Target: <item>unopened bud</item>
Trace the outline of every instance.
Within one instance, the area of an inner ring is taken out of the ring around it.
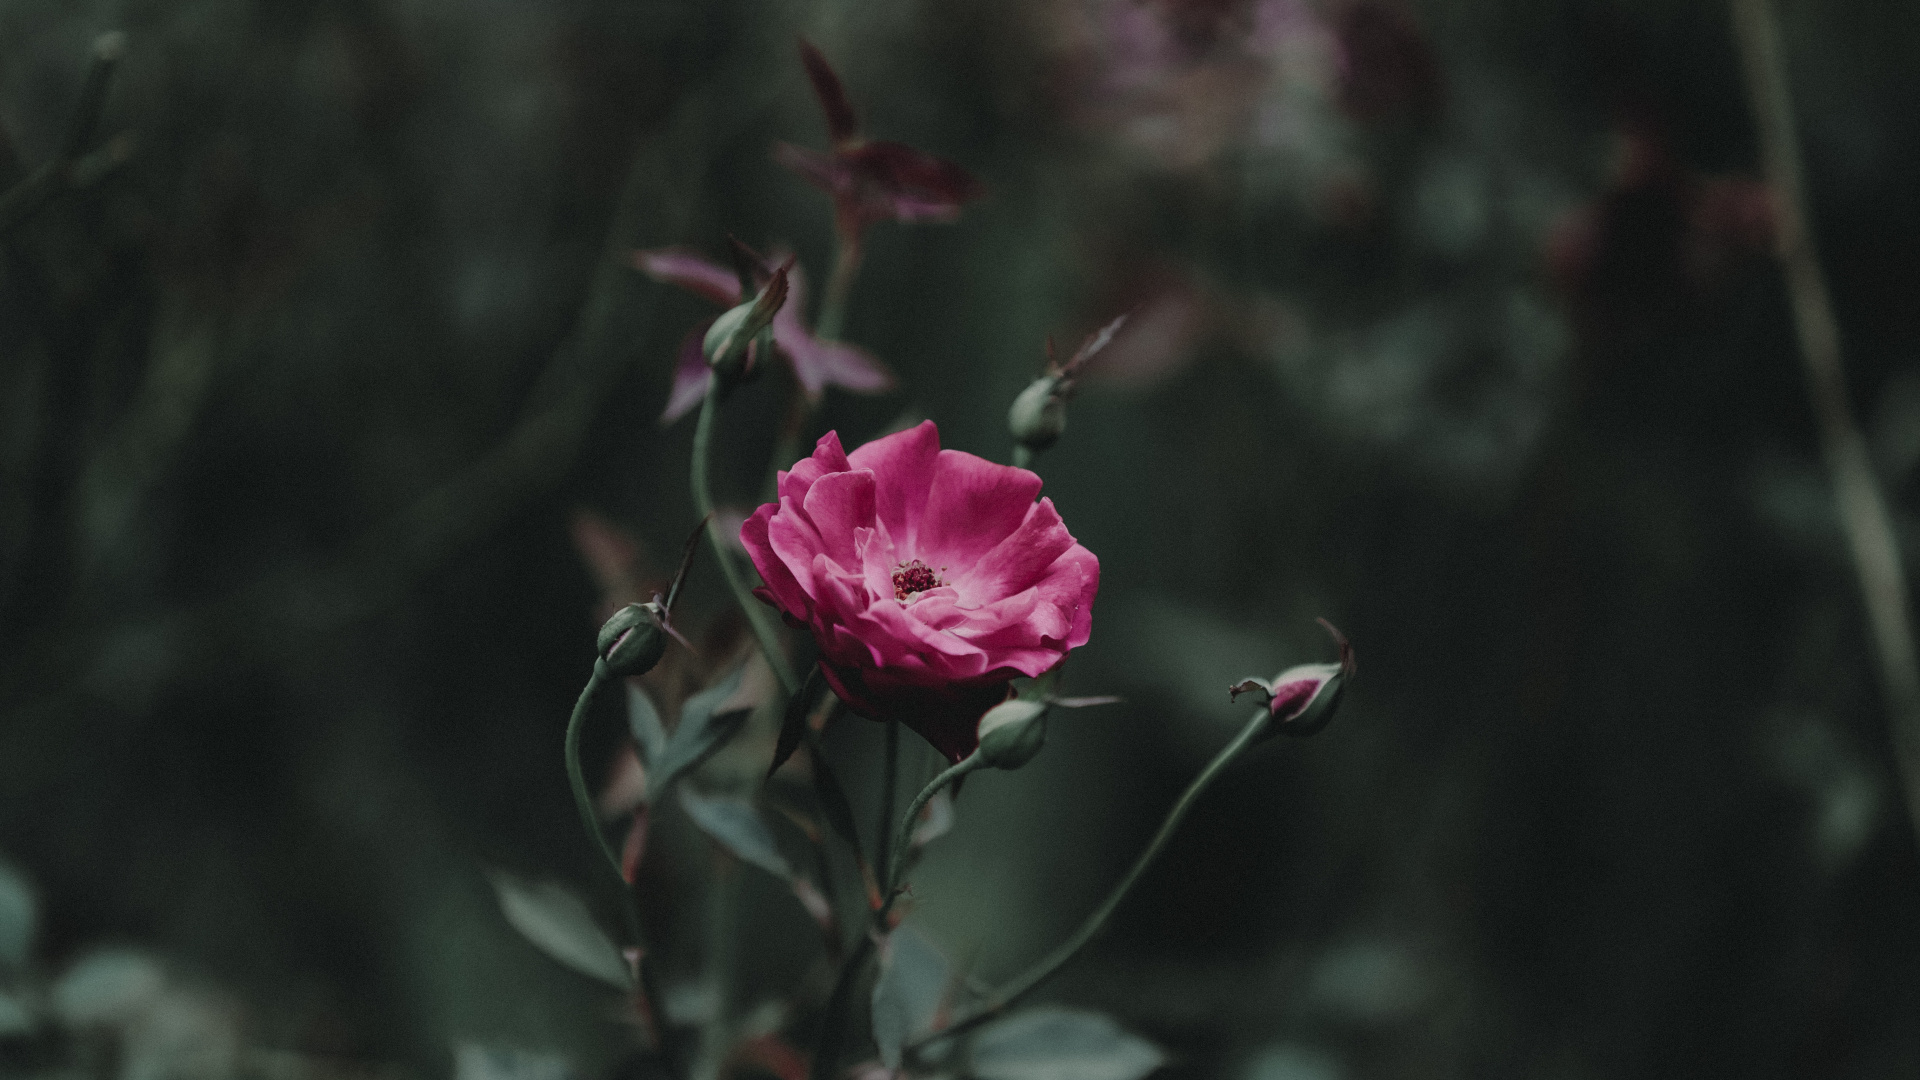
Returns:
[[[984,714],[978,725],[979,748],[978,752],[983,763],[991,767],[1009,770],[1021,768],[1040,752],[1045,743],[1047,702],[1015,698],[997,705]]]
[[[597,651],[610,671],[616,676],[632,676],[646,673],[656,666],[664,654],[666,644],[665,609],[657,602],[628,604],[615,613],[602,627],[597,638]]]
[[[1352,678],[1357,668],[1352,647],[1343,634],[1324,620],[1320,620],[1340,647],[1339,663],[1304,664],[1288,669],[1270,680],[1249,679],[1230,687],[1230,696],[1236,700],[1243,693],[1261,694],[1274,722],[1274,729],[1296,737],[1306,737],[1317,733],[1332,719],[1345,686]]]
[[[1009,409],[1008,422],[1015,443],[1035,452],[1047,449],[1056,442],[1064,431],[1066,414],[1060,376],[1048,374],[1037,379],[1018,395]]]
[[[771,325],[774,317],[786,301],[788,290],[788,266],[781,266],[756,296],[720,315],[709,328],[702,342],[703,354],[724,385],[741,382],[753,374],[755,361],[769,353],[772,347]]]

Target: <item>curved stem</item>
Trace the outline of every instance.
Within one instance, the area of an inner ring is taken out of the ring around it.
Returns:
[[[891,720],[885,725],[885,749],[879,805],[879,817],[875,835],[876,841],[889,835],[897,800],[896,790],[900,744],[900,723]],[[889,848],[883,847],[876,850],[876,877],[882,881],[888,881],[893,860]]]
[[[905,1049],[909,1055],[936,1041],[961,1034],[1000,1014],[1063,967],[1103,929],[1109,917],[1168,842],[1188,811],[1219,773],[1259,737],[1269,725],[1271,715],[1263,708],[1189,785],[1170,810],[1161,827],[1129,871],[1073,935],[1046,956],[990,995],[987,999],[943,1029],[917,1039]]]
[[[631,939],[639,952],[635,1003],[645,1042],[649,1048],[659,1048],[661,1037],[652,1003],[658,999],[652,976],[651,962],[637,908],[619,857],[607,839],[595,812],[580,761],[579,744],[585,718],[597,693],[612,677],[603,659],[596,659],[591,675],[571,714],[564,740],[566,767],[574,800],[584,828],[597,844],[613,873],[621,882],[622,909]]]
[[[697,512],[706,518],[706,530],[717,560],[736,601],[746,617],[769,666],[779,679],[786,694],[791,695],[799,690],[798,680],[780,649],[777,630],[765,605],[756,600],[742,577],[715,519],[709,483],[710,448],[717,406],[718,389],[714,388],[703,400],[695,432],[691,466],[691,486]]]
[[[825,290],[819,315],[815,322],[815,336],[823,340],[838,340],[843,327],[846,307],[853,281],[859,268],[861,253],[857,244],[847,243],[844,239],[837,245],[834,267]]]
[[[870,933],[862,933],[856,946],[842,965],[825,1009],[822,1025],[809,1068],[809,1080],[833,1080],[837,1074],[837,1067],[845,1039],[849,1007],[861,971],[874,950],[874,936]]]
[[[888,853],[886,884],[881,907],[876,913],[876,921],[884,932],[885,919],[898,893],[906,862],[906,856],[915,823],[927,803],[941,790],[960,777],[984,765],[977,752],[940,773],[919,792],[900,821]]]
[[[1920,836],[1920,674],[1907,577],[1894,524],[1849,399],[1838,324],[1808,218],[1799,142],[1779,30],[1769,0],[1732,0],[1733,21],[1746,72],[1766,176],[1772,191],[1776,246],[1791,303],[1805,379],[1836,504],[1838,518],[1849,547],[1867,618],[1895,764],[1911,826]]]
[[[594,698],[610,676],[604,660],[596,659],[591,675],[572,712],[565,734],[565,755],[567,771],[574,799],[584,828],[597,844],[616,876],[625,880],[619,856],[608,841],[596,815],[580,761],[579,744],[585,717]]]

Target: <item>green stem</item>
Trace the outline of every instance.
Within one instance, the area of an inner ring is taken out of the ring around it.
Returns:
[[[610,676],[604,660],[596,659],[591,675],[572,712],[565,735],[565,755],[567,771],[575,803],[584,828],[597,844],[616,876],[625,879],[619,856],[608,841],[595,812],[580,760],[579,744],[584,721],[592,701]]]
[[[875,939],[872,933],[862,933],[854,950],[842,964],[823,1016],[822,1025],[809,1068],[808,1080],[835,1080],[845,1038],[851,1002],[860,972],[874,951]]]
[[[1029,448],[1021,444],[1016,444],[1013,449],[1012,458],[1012,463],[1016,468],[1031,469],[1035,456]]]
[[[695,432],[691,466],[691,486],[697,512],[706,517],[708,537],[730,589],[748,621],[763,654],[789,696],[799,691],[799,682],[780,648],[778,632],[765,605],[756,600],[744,580],[715,518],[709,483],[710,447],[717,408],[718,387],[708,393],[702,404]]]
[[[1103,929],[1108,919],[1167,843],[1189,810],[1220,772],[1253,743],[1267,728],[1272,717],[1263,708],[1215,758],[1202,770],[1176,802],[1146,849],[1141,853],[1130,870],[1074,934],[1061,945],[943,1029],[914,1041],[905,1050],[910,1055],[931,1043],[962,1034],[999,1015],[1062,968]]]
[[[914,827],[922,810],[939,791],[962,776],[985,765],[977,752],[940,773],[919,792],[900,821],[889,851],[886,885],[881,907],[875,916],[878,924],[884,932],[886,916],[898,894],[907,861],[906,856]]]
[[[858,944],[842,964],[824,1014],[821,1031],[810,1067],[809,1080],[828,1080],[835,1075],[846,1031],[848,1010],[860,973],[873,952],[877,936],[888,932],[887,920],[895,898],[913,825],[928,801],[949,783],[983,764],[975,754],[946,769],[922,790],[912,802],[895,835],[885,871],[880,877],[885,886],[879,906],[874,912],[871,930],[861,935]],[[883,848],[876,857],[886,857],[888,850]]]
[[[618,854],[609,842],[595,812],[580,760],[579,745],[585,718],[598,691],[613,678],[603,659],[596,659],[591,675],[571,714],[564,739],[566,767],[573,796],[583,827],[598,846],[612,871],[621,884],[622,909],[631,939],[640,952],[637,993],[645,1040],[649,1048],[658,1048],[661,1036],[652,1004],[658,997],[652,978],[650,953],[647,949],[637,907]]]
[[[900,744],[900,724],[895,720],[885,724],[885,748],[878,823],[874,836],[876,841],[889,835],[897,799],[896,791]],[[876,850],[876,879],[881,882],[887,882],[893,861],[890,851],[883,846]]]
[[[826,287],[819,315],[814,326],[815,336],[823,340],[838,340],[843,328],[846,308],[852,285],[860,264],[861,253],[857,244],[846,243],[843,239],[836,247],[835,265]]]

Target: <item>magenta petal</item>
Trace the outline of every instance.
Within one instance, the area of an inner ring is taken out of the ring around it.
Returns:
[[[1098,578],[1098,561],[1068,534],[1051,502],[1034,503],[1040,482],[1033,474],[939,447],[938,430],[930,423],[871,442],[847,456],[833,432],[822,438],[811,456],[779,476],[780,502],[760,507],[741,529],[742,541],[768,585],[755,594],[778,607],[789,622],[809,628],[820,651],[822,670],[837,692],[862,716],[907,723],[952,761],[973,751],[980,713],[1006,697],[1013,676],[1039,674],[1057,665],[1068,650],[1086,640]],[[919,558],[936,568],[901,577],[902,562]]]
[[[940,449],[937,426],[931,421],[925,421],[915,427],[865,443],[848,456],[850,467],[871,470],[876,477],[876,513],[903,559],[915,552],[920,519],[924,515]]]
[[[673,385],[666,405],[659,420],[663,425],[671,424],[701,402],[708,392],[711,380],[711,369],[705,360],[702,344],[705,333],[711,324],[709,320],[688,333],[683,340],[677,359]]]
[[[869,471],[848,471],[825,476],[810,487],[803,507],[820,535],[823,553],[848,570],[862,569],[864,563],[856,550],[855,529],[870,526],[874,519],[874,477]]]
[[[943,449],[936,460],[934,478],[912,552],[932,565],[952,567],[956,573],[975,564],[1017,528],[1025,518],[1041,488],[1041,479],[1030,471],[990,462],[972,455]]]
[[[695,253],[679,247],[636,251],[633,255],[633,266],[655,280],[684,288],[723,307],[732,307],[742,302],[741,286],[737,275],[731,270],[710,261]]]
[[[1030,509],[1021,525],[959,579],[970,591],[982,595],[1005,596],[1027,589],[1039,581],[1058,558],[1076,545],[1050,500],[1042,499]]]

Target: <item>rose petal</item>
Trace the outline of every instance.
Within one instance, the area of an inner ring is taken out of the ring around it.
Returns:
[[[733,270],[720,266],[689,250],[680,247],[634,251],[632,261],[635,267],[655,280],[684,288],[723,307],[733,307],[743,301],[740,280]]]
[[[925,421],[915,427],[864,444],[847,457],[851,467],[873,471],[876,479],[876,510],[878,518],[888,531],[897,550],[903,554],[916,551],[919,520],[924,514],[940,451],[938,431],[933,421]]]
[[[997,464],[960,451],[942,450],[936,460],[933,479],[916,536],[906,551],[937,568],[949,568],[953,574],[966,575],[979,560],[1022,524],[1042,486],[1041,479],[1031,471]]]

